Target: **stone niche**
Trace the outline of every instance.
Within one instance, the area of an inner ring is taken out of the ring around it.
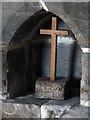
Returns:
[[[7,91],[9,95],[10,98],[14,98],[20,96],[24,96],[35,92],[35,84],[36,80],[40,77],[45,77],[50,78],[50,56],[51,36],[41,35],[40,34],[40,29],[51,29],[51,21],[52,17],[57,17],[57,29],[63,29],[70,30],[70,29],[64,21],[54,14],[50,12],[47,12],[43,10],[40,10],[24,22],[17,31],[14,35],[10,42],[8,46],[7,59]],[[82,74],[81,69],[81,50],[79,45],[73,33],[71,31],[71,34],[67,37],[65,37],[57,36],[57,53],[56,72],[56,79],[70,79],[72,92],[71,91],[72,96],[79,95],[80,89],[80,82]]]

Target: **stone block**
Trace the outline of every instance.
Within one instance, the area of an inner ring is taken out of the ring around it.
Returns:
[[[80,104],[80,100],[79,99],[81,98],[77,97],[72,97],[74,98],[71,98],[67,100],[59,101],[61,100],[50,100],[50,101],[46,103],[41,106],[41,118],[47,119],[52,118],[57,119],[55,118],[59,119],[62,118],[60,119],[65,119],[67,118],[69,120],[69,118],[73,118],[71,120],[74,118],[88,118],[88,109],[89,108],[78,105]]]
[[[39,78],[36,82],[35,89],[35,93],[38,98],[41,98],[54,99],[62,100],[67,98],[67,97],[70,93],[70,84],[68,79],[64,79],[53,81],[51,81],[46,78]]]
[[[20,97],[13,99],[2,100],[2,103],[0,103],[1,106],[0,107],[2,107],[1,111],[2,115],[3,118],[7,118],[8,120],[8,118],[12,119],[15,118],[16,120],[19,119],[27,119],[25,118],[30,119],[36,118],[37,120],[37,118],[40,119],[41,111],[41,105],[46,103],[47,102],[49,101],[42,99],[38,99],[34,96],[36,95],[27,95],[29,96]]]
[[[2,106],[2,114],[3,112],[2,117],[5,118],[18,118],[16,119],[21,118],[40,118],[40,107],[38,105],[32,104],[20,104],[16,103],[18,104],[14,103],[3,103]]]

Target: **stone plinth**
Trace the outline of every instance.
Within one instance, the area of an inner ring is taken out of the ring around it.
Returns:
[[[69,84],[70,86],[69,81],[70,80],[64,79],[53,81],[51,81],[46,78],[39,78],[36,82],[35,89],[35,93],[38,98],[41,98],[54,99],[62,100],[67,98],[67,97],[70,93],[70,88]]]

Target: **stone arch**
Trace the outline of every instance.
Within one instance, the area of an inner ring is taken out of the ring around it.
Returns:
[[[30,75],[29,69],[28,71],[26,66],[24,66],[25,63],[28,67],[27,63],[31,61],[29,61],[28,60],[27,56],[28,54],[33,54],[31,53],[30,53],[30,49],[33,49],[29,47],[31,46],[30,45],[29,43],[33,41],[35,39],[35,35],[39,33],[38,32],[40,28],[44,22],[50,20],[50,18],[53,16],[57,16],[58,18],[58,16],[50,12],[48,12],[44,10],[40,10],[23,23],[18,30],[14,35],[10,42],[8,47],[9,51],[7,57],[9,59],[14,59],[14,58],[16,59],[18,55],[18,58],[19,62],[16,63],[15,68],[14,68],[13,67],[12,61],[10,64],[11,64],[10,68],[7,69],[12,69],[11,72],[15,69],[16,74],[18,74],[22,72],[23,74],[25,69],[26,69],[25,74],[26,75],[22,74],[23,75],[19,76],[20,82],[18,79],[19,83],[15,83],[15,81],[14,79],[14,81],[10,80],[9,83],[12,87],[8,89],[9,91],[10,93],[11,91],[11,97],[15,97],[13,96],[12,95],[13,93],[16,97],[17,96],[21,94],[22,96],[22,91],[28,91],[29,88],[27,89],[26,90],[27,84],[31,84],[30,83],[29,79],[30,79],[32,78],[28,78],[30,77],[31,73]],[[17,91],[13,91],[15,86],[18,86]],[[21,62],[23,66],[19,66],[19,64],[17,63],[20,63]],[[22,88],[20,88],[19,84],[21,83],[22,84]],[[12,75],[11,78],[9,78],[10,76],[10,75],[9,75],[8,80],[9,79],[14,78]],[[38,36],[38,41],[40,37],[41,36]],[[15,79],[16,79],[17,79],[17,75],[15,77]],[[59,19],[62,21],[62,20],[60,17]],[[22,79],[23,77],[23,83],[22,81],[21,77]],[[73,33],[70,35],[74,35]],[[36,78],[38,77],[34,78],[34,79],[38,79]],[[27,53],[28,48],[29,50]],[[31,26],[31,27],[28,26],[32,25]],[[65,27],[68,28],[68,26]],[[10,55],[10,53],[11,54],[11,58]],[[28,79],[27,80],[27,81],[24,80]],[[13,55],[14,53],[14,56],[12,56]],[[8,73],[9,74],[10,74],[12,73]],[[17,93],[14,92],[19,92]],[[37,18],[37,22],[36,20]],[[30,58],[28,59],[30,60]],[[30,65],[29,67],[31,67]],[[29,75],[29,77],[27,76]],[[50,25],[49,26],[50,28]],[[21,56],[23,57],[20,57]]]

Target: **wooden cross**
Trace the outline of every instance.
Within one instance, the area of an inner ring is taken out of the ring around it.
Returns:
[[[53,28],[51,30],[41,29],[40,30],[40,34],[49,35],[51,35],[51,52],[50,65],[50,80],[54,81],[55,80],[56,70],[56,63],[55,65],[56,61],[56,51],[57,39],[57,35],[61,35],[65,36],[69,34],[69,31],[61,30],[56,30],[57,26],[57,18],[56,17],[52,17],[52,24],[51,28]]]

